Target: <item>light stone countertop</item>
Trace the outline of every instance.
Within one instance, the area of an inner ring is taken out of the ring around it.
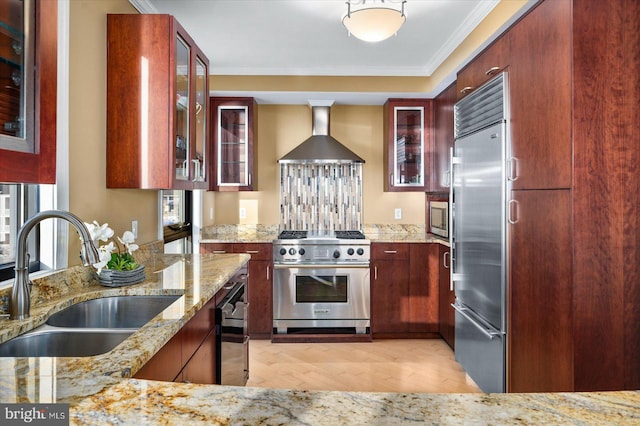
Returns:
[[[173,305],[108,354],[83,358],[0,358],[0,402],[7,403],[70,403],[71,424],[89,425],[120,424],[147,424],[320,425],[491,424],[497,425],[526,424],[546,424],[605,425],[640,424],[640,391],[612,392],[523,394],[420,394],[308,391],[157,382],[129,378],[249,259],[245,254],[203,255],[169,255],[153,254],[145,260],[147,282],[115,290],[88,283],[87,268],[76,267],[34,285],[34,306],[31,318],[25,322],[0,320],[1,340],[6,340],[20,330],[34,327],[54,312],[73,302],[117,294],[184,294]]]
[[[203,228],[200,243],[272,243],[278,236],[278,225],[216,225]],[[449,247],[449,240],[426,232],[424,225],[366,225],[362,228],[366,238],[372,242],[399,243],[437,243]]]

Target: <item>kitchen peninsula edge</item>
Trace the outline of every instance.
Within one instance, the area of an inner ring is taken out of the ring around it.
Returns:
[[[501,394],[416,394],[283,390],[149,381],[130,378],[148,359],[185,324],[250,257],[245,254],[201,255],[169,255],[150,253],[141,261],[146,267],[147,280],[141,284],[113,289],[86,283],[93,274],[90,268],[77,267],[52,275],[57,278],[35,280],[33,316],[26,322],[1,320],[2,340],[35,327],[54,312],[79,301],[118,294],[185,294],[173,306],[142,328],[109,354],[84,358],[0,358],[0,403],[70,403],[70,424],[179,424],[184,422],[207,424],[420,424],[426,421],[447,424],[474,422],[506,424],[516,421],[530,423],[563,424],[572,423],[609,424],[637,423],[640,419],[640,391],[591,393]]]

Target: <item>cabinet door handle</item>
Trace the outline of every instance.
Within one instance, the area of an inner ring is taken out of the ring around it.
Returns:
[[[389,176],[389,186],[392,187],[394,186],[394,180],[393,173],[390,173]]]
[[[508,160],[508,165],[509,169],[508,178],[509,181],[517,181],[519,172],[518,167],[519,162],[517,157],[510,157]]]
[[[213,252],[211,253],[216,254],[224,254],[228,253],[224,250],[213,250]]]
[[[268,281],[270,278],[270,266],[267,266],[266,271],[266,280]]]
[[[509,210],[508,215],[509,213],[508,222],[511,224],[515,224],[519,222],[519,204],[517,200],[510,200],[509,203]]]
[[[447,263],[447,259],[450,258],[450,251],[449,253],[448,251],[443,254],[443,267],[447,269],[449,269],[449,265],[450,261],[448,262]]]
[[[397,250],[384,250],[384,253],[387,254],[397,254]]]
[[[462,94],[465,94],[473,90],[473,87],[469,86],[467,86],[460,90],[461,95]]]
[[[496,66],[492,67],[485,72],[486,75],[489,76],[493,75],[501,68],[499,67]]]
[[[259,252],[259,250],[246,250],[245,253],[250,254],[258,254]]]
[[[377,270],[377,266],[374,266],[374,280],[377,280],[377,275],[378,277]]]
[[[191,160],[194,164],[194,177],[191,182],[195,182],[199,180],[200,178],[200,161],[197,159],[193,159]]]

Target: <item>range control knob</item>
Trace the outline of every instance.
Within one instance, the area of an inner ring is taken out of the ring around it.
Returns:
[[[337,259],[338,258],[340,257],[340,251],[338,250],[334,250],[333,254],[333,258]]]
[[[289,250],[289,254],[291,255],[295,255],[296,254],[296,250],[294,248],[290,248]]]
[[[298,252],[299,252],[300,255],[304,255],[306,252],[304,248],[300,248]]]
[[[349,248],[347,251],[348,255],[352,255],[354,254],[354,250],[353,248]]]
[[[364,249],[362,248],[358,248],[357,250],[357,254],[361,256],[364,254]]]
[[[281,248],[279,251],[279,254],[284,256],[287,252],[285,248]]]

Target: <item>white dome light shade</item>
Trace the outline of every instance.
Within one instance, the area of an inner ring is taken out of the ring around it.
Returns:
[[[369,42],[377,42],[385,40],[395,34],[402,26],[406,20],[404,10],[398,10],[391,8],[374,6],[368,7],[365,5],[362,9],[351,11],[350,9],[347,14],[343,19],[343,23],[350,33],[361,40]]]

